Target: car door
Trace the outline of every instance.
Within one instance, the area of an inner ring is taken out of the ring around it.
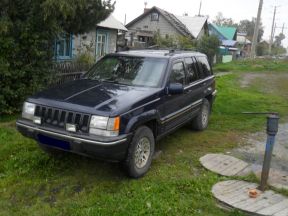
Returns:
[[[180,94],[170,94],[168,93],[165,97],[163,104],[164,108],[164,115],[161,119],[162,124],[164,125],[165,131],[166,132],[168,132],[173,129],[185,122],[189,119],[189,106],[188,108],[189,103],[185,89],[184,92]],[[185,65],[183,60],[181,59],[182,60],[177,60],[173,62],[171,66],[169,79],[167,85],[167,86],[171,83],[181,83],[184,87],[186,83],[186,78]]]
[[[211,94],[215,88],[215,80],[211,70],[211,68],[206,57],[204,56],[197,56],[196,58],[198,67],[199,69],[199,74],[201,77],[202,83],[202,87],[203,97],[207,96]]]
[[[190,102],[187,104],[191,106],[190,118],[194,117],[200,110],[202,102],[202,98],[204,97],[203,92],[203,83],[201,82],[202,78],[202,75],[201,75],[196,61],[194,57],[185,57],[184,60],[186,67],[187,76],[186,80],[186,84],[184,88],[184,90],[186,93],[187,100]]]

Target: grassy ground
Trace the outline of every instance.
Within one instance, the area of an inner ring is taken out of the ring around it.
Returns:
[[[287,72],[288,70],[288,60],[273,60],[261,59],[258,59],[254,60],[250,60],[234,61],[229,63],[221,64],[217,64],[214,69],[215,72],[238,72],[242,71],[244,72],[248,71],[253,72],[263,72],[270,71]]]
[[[288,116],[286,89],[282,86],[288,86],[288,79],[283,79],[268,91],[262,85],[270,81],[264,79],[259,82],[250,79],[250,86],[241,87],[244,72],[240,74],[232,74],[217,78],[217,82],[219,94],[215,105],[209,128],[203,132],[194,132],[185,127],[165,138],[157,144],[157,149],[162,151],[159,157],[153,161],[152,168],[146,176],[138,180],[133,180],[126,178],[118,164],[107,163],[78,156],[68,154],[59,159],[50,158],[38,149],[35,142],[20,135],[15,129],[15,117],[1,119],[0,131],[0,215],[152,215],[198,215],[241,216],[239,212],[227,212],[217,207],[210,191],[213,184],[226,178],[218,176],[202,168],[198,160],[203,155],[209,152],[224,152],[236,146],[242,135],[251,132],[264,128],[265,118],[241,115],[242,111],[267,111],[271,110],[280,112],[283,117]]]

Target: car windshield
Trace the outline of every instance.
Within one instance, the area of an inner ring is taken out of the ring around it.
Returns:
[[[153,58],[136,57],[122,56],[107,56],[102,59],[98,62],[84,75],[84,78],[116,83],[135,86],[154,87],[159,87],[163,76],[165,67],[167,64],[167,59]]]

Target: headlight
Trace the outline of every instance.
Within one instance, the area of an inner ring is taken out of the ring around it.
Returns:
[[[107,136],[109,137],[114,136],[118,136],[119,135],[120,121],[120,117],[110,118],[109,117],[97,116],[93,115],[91,118],[90,122],[89,133],[91,134],[103,136]]]
[[[36,105],[32,103],[26,102],[24,102],[22,112],[22,117],[26,119],[33,120],[34,118],[35,109]]]

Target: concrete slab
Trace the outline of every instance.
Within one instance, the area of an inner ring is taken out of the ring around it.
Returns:
[[[224,207],[229,209],[234,208],[245,212],[251,215],[255,215],[283,216],[288,216],[288,200],[285,196],[278,194],[275,192],[270,190],[263,192],[257,190],[258,185],[254,183],[236,180],[229,180],[227,181],[219,182],[213,186],[212,191],[213,195]],[[255,189],[259,195],[255,198],[249,198],[249,189]]]
[[[247,175],[252,172],[252,170],[249,164],[241,160],[231,156],[222,154],[208,154],[200,158],[200,161],[203,166],[207,169],[218,174],[225,176],[243,176]]]

